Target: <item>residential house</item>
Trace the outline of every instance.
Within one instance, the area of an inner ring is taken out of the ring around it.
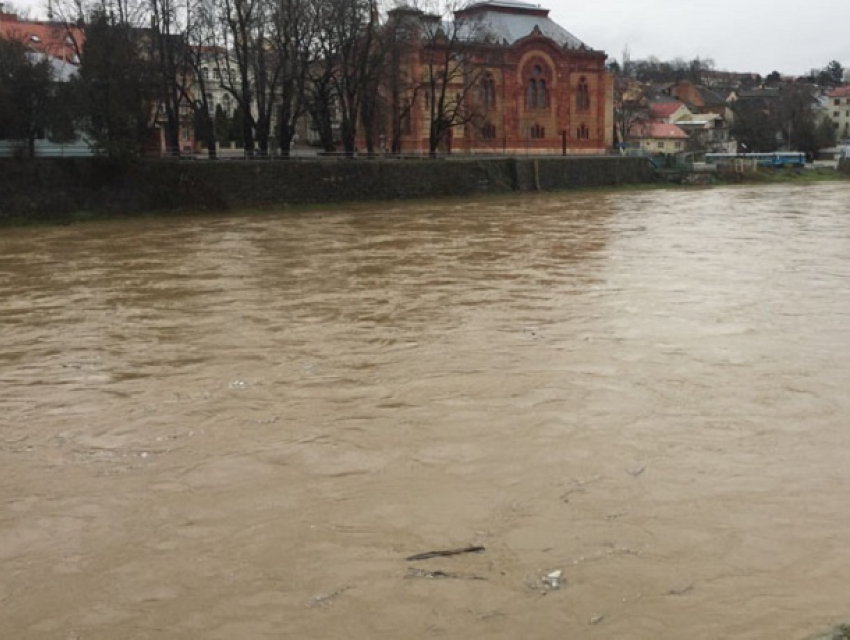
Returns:
[[[684,103],[677,101],[668,101],[664,102],[654,102],[650,104],[649,111],[650,118],[655,121],[669,124],[673,124],[680,120],[686,119],[690,118],[693,114]]]
[[[832,122],[836,132],[836,136],[839,141],[850,141],[850,86],[846,86],[835,89],[827,95],[826,115]]]
[[[688,134],[690,140],[689,149],[693,151],[702,151],[716,153],[733,153],[737,151],[737,142],[731,137],[729,127],[723,117],[715,113],[694,113],[687,117],[676,121],[676,125]]]
[[[45,55],[55,59],[75,65],[79,64],[79,50],[84,42],[84,31],[78,27],[60,22],[31,20],[19,18],[16,14],[4,11],[0,2],[0,37],[24,42],[32,52]]]
[[[673,154],[680,153],[688,149],[689,136],[684,130],[675,124],[653,121],[637,123],[632,129],[629,138],[630,148],[639,149],[652,154]]]
[[[0,37],[10,40],[17,40],[23,43],[28,51],[27,55],[33,64],[45,60],[50,66],[53,83],[67,83],[76,75],[79,65],[79,60],[77,48],[84,41],[84,35],[81,29],[56,22],[45,22],[19,18],[16,14],[4,11],[0,2]],[[56,142],[51,138],[52,132],[48,130],[40,131],[34,142],[34,153],[38,156],[54,156],[52,157],[91,155],[91,148],[84,136],[80,135],[77,140]],[[0,140],[0,157],[10,157],[20,152],[21,140]]]
[[[688,113],[677,112],[668,121],[680,125],[691,137],[690,150],[695,151],[724,152],[735,152],[737,145],[731,135],[730,126],[734,119],[731,108],[724,98],[714,91],[706,87],[683,80],[666,86],[662,91],[663,95],[678,100],[686,106]]]
[[[34,57],[50,60],[54,82],[67,82],[76,75],[80,62],[80,55],[85,45],[85,30],[81,27],[62,22],[21,19],[15,14],[3,11],[0,3],[0,35],[5,38],[23,41]],[[160,105],[151,111],[147,134],[146,146],[149,153],[159,154],[167,152],[163,130],[165,125],[164,108]],[[91,149],[84,137],[81,133],[78,142],[56,145],[45,138],[36,142],[36,153],[40,155],[90,155]],[[181,145],[185,151],[193,148],[193,127],[190,107],[187,103],[182,106],[180,115],[181,127]],[[137,31],[142,52],[150,52],[151,29],[139,29]]]
[[[666,90],[667,95],[685,104],[692,113],[715,113],[725,118],[730,110],[726,101],[721,95],[706,87],[683,80],[670,85]]]
[[[757,107],[766,111],[772,110],[780,99],[780,87],[762,87],[758,88],[746,89],[732,92],[726,101],[732,104],[738,102],[747,103]]]

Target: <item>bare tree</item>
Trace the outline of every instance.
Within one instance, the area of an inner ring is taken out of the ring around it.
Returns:
[[[213,114],[214,105],[210,102],[209,68],[215,65],[215,54],[217,47],[215,17],[209,4],[203,0],[188,0],[185,33],[185,65],[191,74],[193,84],[184,86],[183,100],[191,105],[195,121],[199,126],[209,159],[217,158],[217,147],[216,126]]]
[[[390,12],[389,19],[384,31],[389,66],[386,76],[389,87],[391,142],[390,149],[393,154],[401,153],[402,137],[423,88],[421,78],[414,77],[411,72],[413,57],[419,53],[416,48],[423,12],[406,7],[400,7]]]
[[[637,126],[649,119],[648,103],[643,93],[643,89],[640,83],[623,76],[619,76],[614,78],[614,132],[617,143],[625,145],[629,137],[634,134]]]
[[[355,155],[358,126],[367,92],[374,89],[376,72],[373,53],[378,42],[380,22],[378,0],[324,0],[321,12],[322,27],[325,32],[320,38],[322,59],[320,63],[323,67],[331,90],[322,97],[336,101],[339,110],[342,145],[347,156]],[[331,110],[327,104],[322,107],[327,114]]]
[[[259,0],[216,0],[217,17],[221,25],[220,34],[221,45],[217,51],[216,62],[216,72],[220,79],[222,88],[228,91],[236,101],[242,117],[242,132],[244,148],[247,155],[253,156],[255,149],[255,137],[253,63],[253,56],[257,40],[255,36],[255,26],[259,19]]]
[[[275,21],[274,15],[275,11],[273,4],[267,0],[260,0],[255,12],[256,18],[253,29],[253,43],[251,49],[251,73],[254,83],[253,95],[257,112],[255,120],[255,135],[260,154],[264,156],[269,153],[272,130],[272,123],[278,98],[277,94],[284,61],[281,52],[275,49],[274,35]]]
[[[329,154],[336,150],[336,143],[333,124],[336,104],[336,96],[334,88],[333,77],[334,72],[333,67],[322,60],[311,65],[311,69],[306,97],[308,111],[317,130],[322,149]]]
[[[190,78],[186,49],[185,27],[186,13],[181,16],[175,0],[148,0],[148,8],[151,18],[151,55],[157,69],[159,100],[165,119],[164,133],[167,152],[180,155],[180,135],[181,123],[181,105],[186,104],[187,91]]]
[[[330,153],[336,151],[336,142],[334,132],[334,118],[338,101],[337,99],[335,78],[337,70],[335,65],[336,53],[336,41],[335,34],[325,26],[333,20],[335,10],[334,3],[329,0],[320,0],[315,4],[316,24],[317,28],[311,47],[313,54],[307,73],[307,84],[305,92],[306,107],[317,130],[321,146],[325,152]]]
[[[298,121],[307,112],[307,103],[306,96],[309,72],[314,59],[316,38],[320,13],[313,2],[309,0],[278,0],[274,12],[274,47],[278,58],[279,76],[279,101],[277,114],[278,142],[282,154],[288,157]]]
[[[386,106],[382,90],[385,79],[385,73],[388,68],[386,57],[388,40],[385,40],[383,30],[370,49],[366,54],[367,58],[363,67],[363,95],[360,107],[360,119],[363,126],[363,135],[366,146],[368,156],[375,156],[379,135],[384,136],[383,124],[385,120],[383,116],[386,109]]]
[[[464,5],[459,2],[451,1],[442,6],[442,12],[432,12],[423,16],[424,25],[421,33],[424,74],[423,82],[429,117],[429,154],[434,157],[440,148],[451,151],[451,135],[454,128],[473,122],[479,115],[472,99],[473,93],[486,69],[476,58],[476,48],[486,43],[486,26],[476,16],[463,11]]]

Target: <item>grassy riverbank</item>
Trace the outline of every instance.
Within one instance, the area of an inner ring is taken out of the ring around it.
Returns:
[[[829,182],[844,181],[850,180],[850,175],[842,173],[833,167],[807,167],[808,168],[761,169],[754,173],[739,174],[719,173],[717,179],[717,184],[734,184],[738,183],[757,184],[768,184],[795,183],[799,184]]]

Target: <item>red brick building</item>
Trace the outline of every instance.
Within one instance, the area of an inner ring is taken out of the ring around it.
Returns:
[[[528,3],[493,0],[475,4],[455,13],[454,23],[441,23],[439,18],[410,9],[401,9],[391,14],[391,20],[403,19],[422,28],[440,29],[444,39],[444,56],[455,45],[461,45],[468,69],[452,81],[448,92],[463,103],[464,117],[456,119],[441,142],[441,148],[463,153],[558,153],[583,154],[602,153],[613,145],[613,81],[605,67],[606,53],[591,48],[549,18],[549,10]],[[409,100],[413,103],[401,125],[401,151],[427,151],[434,112],[431,108],[427,77],[434,67],[435,40],[414,36],[401,60],[407,78],[422,81],[425,90]],[[459,22],[465,25],[459,30],[451,25]]]

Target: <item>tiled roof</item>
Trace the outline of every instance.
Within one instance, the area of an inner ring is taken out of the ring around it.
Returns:
[[[43,22],[19,19],[13,14],[1,14],[0,19],[0,35],[5,38],[22,41],[34,52],[42,53],[61,60],[77,63],[74,39],[81,45],[84,37],[82,30],[75,27],[66,27],[64,23],[52,22]]]
[[[716,92],[703,86],[698,86],[697,89],[705,106],[714,106],[725,105],[726,101]]]
[[[685,139],[689,136],[677,125],[655,122],[645,122],[636,124],[633,128],[631,133],[632,137],[641,138]]]
[[[666,118],[671,116],[677,112],[680,109],[685,106],[682,102],[676,101],[672,102],[657,102],[652,104],[650,108],[651,115],[656,118]]]
[[[850,86],[843,86],[845,87],[840,87],[834,90],[828,94],[828,97],[833,98],[847,97],[850,96]]]
[[[750,99],[769,99],[778,98],[780,92],[779,88],[768,87],[766,88],[745,90],[741,90],[738,94],[738,98],[741,100]]]

